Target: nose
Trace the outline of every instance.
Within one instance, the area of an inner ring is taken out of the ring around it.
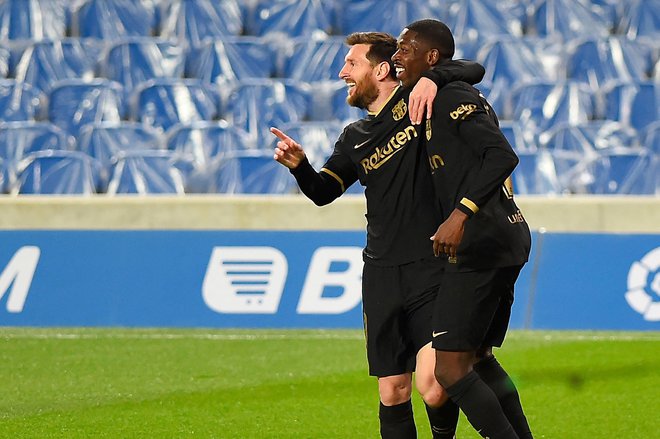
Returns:
[[[399,58],[400,51],[401,50],[397,49],[394,54],[393,54],[391,58],[393,62],[396,62]]]
[[[338,75],[340,79],[346,79],[348,75],[347,71],[346,73],[347,68],[346,70],[347,65],[345,63],[344,65],[341,70],[340,70]]]

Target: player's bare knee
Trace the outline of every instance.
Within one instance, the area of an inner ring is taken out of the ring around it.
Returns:
[[[434,384],[423,389],[418,389],[422,398],[427,406],[436,408],[442,406],[449,398],[446,392],[442,386],[438,383],[434,376],[433,378]]]
[[[381,402],[386,406],[390,406],[403,403],[410,400],[412,392],[412,381],[405,376],[400,377],[391,377],[379,378],[379,393]]]

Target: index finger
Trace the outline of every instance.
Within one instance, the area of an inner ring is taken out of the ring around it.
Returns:
[[[270,127],[270,132],[274,134],[276,136],[281,140],[286,142],[287,141],[293,141],[293,139],[292,139],[276,127]]]

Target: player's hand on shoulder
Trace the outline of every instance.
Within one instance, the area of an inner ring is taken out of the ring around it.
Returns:
[[[298,167],[305,157],[305,154],[301,145],[277,128],[271,126],[270,130],[279,140],[276,145],[273,158],[280,163],[290,169]]]
[[[410,120],[415,125],[420,125],[425,114],[426,114],[426,118],[430,118],[432,115],[433,102],[437,93],[438,88],[436,84],[430,79],[422,77],[413,88],[410,94],[408,107]]]

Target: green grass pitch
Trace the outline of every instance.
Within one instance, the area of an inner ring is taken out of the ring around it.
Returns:
[[[50,329],[0,328],[0,438],[17,438],[378,438],[377,408],[378,399],[375,379],[367,376],[363,335],[357,330],[206,330],[142,329]],[[567,439],[660,438],[660,332],[533,332],[512,331],[497,355],[518,386],[528,418],[537,438]],[[415,394],[414,405],[420,438],[431,438],[421,400]],[[461,415],[458,439],[479,438]]]

